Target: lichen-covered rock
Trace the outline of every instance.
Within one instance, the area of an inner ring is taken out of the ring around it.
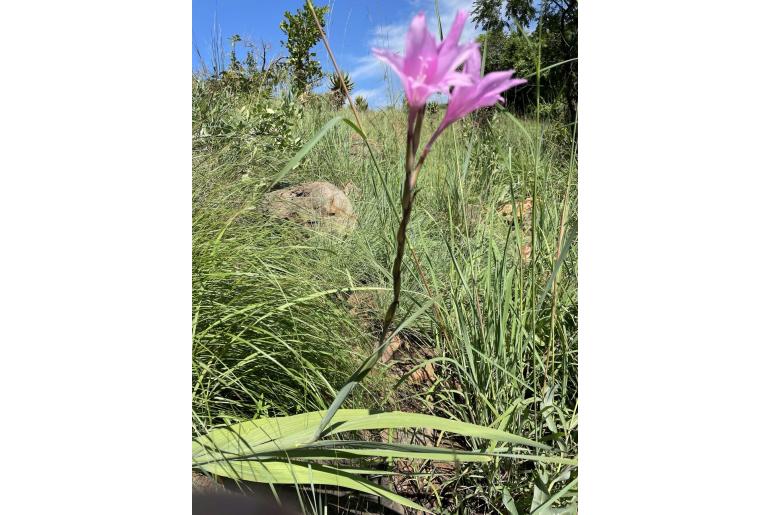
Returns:
[[[261,205],[263,210],[271,216],[329,232],[344,234],[348,233],[356,227],[356,219],[351,202],[345,192],[329,182],[318,181],[300,184],[269,192],[264,195]]]
[[[531,222],[531,216],[533,201],[530,196],[522,201],[515,201],[515,212],[520,224],[523,226],[528,226]],[[509,202],[499,207],[497,211],[508,223],[513,223],[513,218],[514,206]]]
[[[515,201],[514,205],[509,202],[504,204],[497,209],[498,214],[508,223],[514,224],[514,212],[520,228],[523,238],[520,249],[521,258],[524,263],[528,263],[530,259],[532,251],[531,242],[532,216],[533,199],[530,196],[521,201]]]

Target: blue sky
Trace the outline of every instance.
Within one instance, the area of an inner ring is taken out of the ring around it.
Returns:
[[[371,46],[379,46],[401,52],[406,31],[411,18],[421,10],[425,12],[429,28],[437,35],[437,22],[433,0],[316,0],[316,5],[330,5],[331,11],[327,18],[327,33],[333,50],[341,68],[349,73],[355,85],[353,95],[362,95],[367,98],[371,107],[378,107],[396,99],[401,89],[398,79],[386,71],[385,66],[371,56]],[[207,60],[212,53],[215,27],[219,30],[226,50],[229,54],[229,36],[237,33],[245,40],[249,40],[259,45],[262,40],[270,45],[269,57],[284,55],[285,50],[280,43],[285,37],[278,27],[285,11],[295,11],[303,5],[304,0],[193,0],[192,51],[192,69],[200,68],[200,60],[196,52],[196,46]],[[457,9],[462,8],[471,11],[473,0],[439,0],[442,26],[446,29],[451,23]],[[332,71],[333,67],[321,42],[315,50],[325,71]],[[462,40],[469,40],[480,33],[470,20],[466,25]],[[238,57],[246,55],[243,50]]]

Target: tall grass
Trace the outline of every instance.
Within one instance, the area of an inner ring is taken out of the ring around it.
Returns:
[[[407,344],[391,363],[378,367],[344,406],[416,410],[503,430],[553,445],[565,458],[577,456],[577,359],[576,168],[570,131],[546,119],[517,119],[504,112],[491,110],[461,123],[437,142],[423,169],[407,238],[401,306],[396,316],[396,324],[429,300],[434,304],[410,324],[403,336]],[[394,108],[360,113],[374,156],[373,161],[361,138],[343,124],[335,125],[282,181],[292,183],[314,180],[356,185],[351,195],[359,225],[348,237],[330,235],[265,217],[258,208],[262,195],[292,154],[275,149],[235,135],[218,138],[198,137],[207,117],[194,109],[193,178],[193,415],[195,435],[226,423],[256,416],[292,414],[326,408],[343,382],[376,344],[379,318],[389,302],[390,272],[399,213],[393,208],[403,181],[404,111]],[[459,465],[452,473],[422,464],[428,478],[408,480],[409,495],[453,513],[507,513],[514,504],[521,514],[559,496],[552,506],[543,506],[539,514],[574,499],[577,473],[571,465],[546,464],[501,458],[489,463]],[[294,133],[305,142],[339,111],[307,105]],[[256,96],[202,90],[223,114],[257,106]],[[514,216],[511,224],[497,212],[500,205],[533,199],[532,221]],[[436,367],[436,383],[413,383],[408,374],[429,361]],[[372,315],[368,321],[350,309],[349,296],[354,290],[368,299]],[[495,443],[467,438],[459,443],[470,449],[487,449]],[[426,133],[439,123],[441,112],[426,117]],[[531,245],[529,259],[521,250]]]

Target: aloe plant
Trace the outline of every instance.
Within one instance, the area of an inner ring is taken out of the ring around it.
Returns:
[[[350,94],[354,88],[354,84],[348,73],[342,72],[342,79],[336,74],[331,74],[329,81],[329,87],[335,107],[340,108],[345,104],[346,94]]]

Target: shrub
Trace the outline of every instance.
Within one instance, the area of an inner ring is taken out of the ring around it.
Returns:
[[[302,119],[302,110],[290,94],[286,94],[277,99],[265,98],[258,95],[246,95],[232,94],[228,96],[207,90],[205,82],[201,82],[194,88],[193,99],[193,115],[195,135],[206,145],[211,148],[220,148],[229,144],[244,145],[254,149],[267,148],[289,152],[296,151],[301,139],[294,133]],[[247,102],[238,101],[241,96],[247,97]]]
[[[356,96],[354,100],[356,108],[360,111],[367,111],[369,106],[368,107],[368,102],[365,97],[358,95],[360,96]]]
[[[304,92],[313,87],[323,76],[320,62],[315,58],[316,54],[310,50],[321,40],[321,35],[316,25],[311,12],[305,4],[303,8],[298,10],[293,14],[288,11],[284,12],[284,20],[280,23],[279,28],[287,36],[287,40],[281,44],[288,50],[288,62],[293,74],[293,84],[297,92]],[[325,16],[329,10],[329,6],[315,7],[321,27],[325,27]]]
[[[426,105],[426,112],[430,114],[433,114],[438,113],[442,106],[442,105],[437,102],[433,101],[429,101]]]
[[[343,72],[342,75],[342,79],[336,74],[331,75],[329,79],[329,85],[334,105],[338,109],[342,107],[345,103],[346,98],[345,91],[345,87],[349,95],[352,91],[354,84],[348,74]]]

